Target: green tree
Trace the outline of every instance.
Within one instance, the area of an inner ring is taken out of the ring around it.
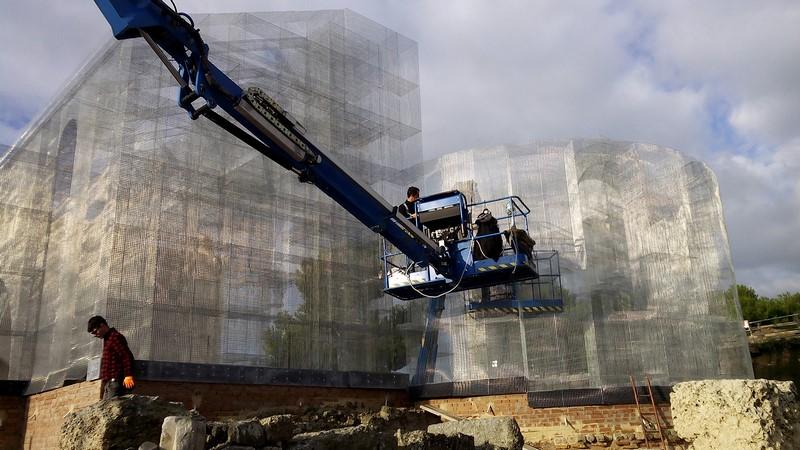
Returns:
[[[758,306],[759,301],[758,296],[753,288],[745,285],[737,284],[736,289],[743,317],[746,320],[760,320],[754,318],[758,316]]]
[[[755,321],[796,314],[800,313],[800,293],[783,293],[773,298],[759,296],[753,288],[745,285],[736,285],[737,293],[742,312],[743,318],[749,321]]]
[[[374,235],[364,233],[360,237],[343,241],[331,248],[322,250],[315,258],[304,258],[293,279],[304,300],[295,313],[281,313],[264,334],[263,348],[270,364],[277,367],[335,370],[361,370],[388,371],[397,369],[406,364],[405,346],[401,324],[409,320],[403,304],[386,308],[382,290],[382,281],[376,276],[381,268],[378,243]]]

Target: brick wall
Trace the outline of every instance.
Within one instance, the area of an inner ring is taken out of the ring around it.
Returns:
[[[426,404],[460,417],[475,417],[488,415],[511,416],[517,420],[527,442],[555,444],[574,441],[578,438],[589,435],[613,436],[619,433],[641,433],[642,428],[635,405],[590,406],[558,408],[532,408],[528,405],[526,393],[502,395],[424,400],[417,404]],[[376,407],[386,404],[393,406],[410,406],[407,391],[339,388],[163,382],[141,380],[137,382],[136,393],[142,395],[158,395],[166,400],[181,402],[188,408],[192,407],[194,398],[200,400],[199,412],[210,419],[231,416],[265,407],[299,407],[350,402],[365,406]],[[19,448],[19,436],[23,435],[24,449],[42,449],[57,448],[58,435],[64,416],[70,411],[91,405],[100,399],[100,382],[95,381],[81,383],[27,397],[27,406],[23,407],[26,399],[18,397],[0,397],[0,409],[7,408],[9,412],[0,436],[0,450]],[[671,423],[669,405],[659,405],[661,417]]]
[[[181,402],[188,408],[192,407],[193,396],[201,400],[199,412],[210,419],[236,415],[244,411],[254,411],[264,407],[296,407],[351,402],[366,406],[379,407],[385,404],[393,406],[411,406],[406,390],[389,391],[366,389],[302,387],[286,386],[243,385],[142,381],[137,381],[135,393],[141,395],[155,395],[169,401]],[[100,381],[92,381],[72,385],[27,397],[0,397],[0,409],[6,404],[16,407],[16,422],[8,421],[9,428],[0,429],[0,450],[17,450],[21,441],[25,450],[53,449],[58,448],[58,437],[65,415],[71,411],[86,407],[101,399]],[[10,443],[6,445],[3,439],[5,435]],[[15,422],[17,428],[11,428]]]
[[[643,432],[636,405],[585,406],[557,408],[533,408],[528,405],[526,394],[510,394],[489,396],[440,399],[430,399],[419,402],[463,418],[491,415],[504,416],[512,416],[516,419],[527,442],[534,443],[555,443],[574,442],[577,438],[588,435],[605,435],[611,437],[620,433],[634,434]],[[672,423],[669,405],[658,405],[660,417],[668,423]],[[641,409],[645,414],[652,411],[652,407],[644,404]],[[570,448],[562,445],[558,448]],[[652,417],[651,413],[645,417]]]
[[[58,448],[58,442],[59,432],[65,415],[70,412],[90,405],[98,401],[101,397],[99,380],[75,384],[27,397],[27,405],[25,412],[23,439],[23,448],[27,450],[54,449]]]
[[[0,426],[0,450],[15,450],[19,449],[22,442],[24,423],[25,398],[20,396],[0,396],[0,421],[3,423]]]

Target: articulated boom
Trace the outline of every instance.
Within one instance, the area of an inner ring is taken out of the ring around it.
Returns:
[[[257,88],[243,89],[208,60],[208,48],[190,17],[171,8],[160,0],[95,0],[117,39],[144,38],[179,84],[178,104],[188,112],[192,120],[205,117],[285,168],[296,173],[301,181],[314,184],[369,228],[380,234],[407,258],[407,262],[386,287],[386,292],[403,299],[412,299],[428,293],[438,295],[459,290],[490,286],[538,277],[530,256],[516,253],[505,257],[503,270],[498,270],[491,265],[474,263],[470,246],[475,242],[474,238],[464,240],[464,236],[472,236],[470,218],[460,193],[444,193],[442,197],[428,198],[429,211],[419,211],[419,217],[427,217],[427,222],[412,223],[369,187],[306,138],[304,128],[269,95]],[[411,277],[419,277],[419,268],[427,268],[425,286],[416,287]],[[452,229],[461,239],[441,235],[444,228]],[[218,107],[223,110],[233,121],[213,110]]]
[[[208,60],[208,48],[188,15],[175,11],[159,0],[94,0],[111,26],[114,35],[117,39],[144,38],[169,70],[180,86],[178,104],[188,111],[192,120],[204,116],[287,169],[296,173],[301,181],[313,183],[368,227],[383,236],[412,259],[423,265],[432,265],[442,271],[448,271],[448,259],[434,242],[402,216],[397,215],[394,208],[372,189],[311,143],[304,135],[302,126],[265,93],[255,88],[244,90]],[[214,111],[218,106],[239,124],[234,123]],[[196,108],[195,103],[201,97],[206,103]]]

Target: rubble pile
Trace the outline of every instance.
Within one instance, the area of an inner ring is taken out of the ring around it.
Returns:
[[[101,402],[69,416],[61,430],[61,448],[72,450],[106,449],[133,450],[314,450],[344,449],[351,450],[516,450],[522,449],[522,437],[516,422],[510,418],[487,418],[441,424],[438,417],[418,409],[384,407],[379,410],[369,410],[351,404],[309,408],[291,413],[274,409],[228,420],[208,421],[194,412],[186,411],[181,405],[162,401],[157,398],[133,395]]]
[[[321,408],[312,408],[298,414],[285,414],[222,422],[210,422],[208,426],[207,449],[220,450],[255,450],[264,449],[319,450],[337,449],[360,450],[519,450],[522,446],[522,437],[516,423],[512,418],[499,421],[495,418],[470,420],[468,426],[437,428],[442,425],[437,417],[417,409],[384,407],[377,411],[361,410],[351,405],[337,407]],[[242,429],[254,430],[257,422],[264,430],[263,438],[255,438],[259,433],[254,431],[243,432]],[[503,434],[498,438],[486,438],[493,431],[503,430]]]
[[[699,450],[757,450],[766,449],[779,450],[800,449],[800,405],[794,383],[768,380],[706,380],[680,383],[674,386],[671,396],[671,408],[674,428],[677,435],[691,443],[690,449]]]
[[[517,422],[512,417],[489,417],[491,418],[462,420],[431,425],[427,428],[428,433],[442,434],[448,436],[463,434],[473,437],[476,445],[482,446],[486,448],[497,449],[505,448],[512,450],[521,450],[523,443],[523,437]]]

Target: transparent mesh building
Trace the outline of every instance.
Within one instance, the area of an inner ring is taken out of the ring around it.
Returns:
[[[651,376],[654,384],[669,385],[683,380],[707,378],[753,378],[752,367],[735,290],[735,281],[717,182],[709,167],[672,149],[644,144],[598,140],[574,140],[469,150],[446,155],[425,166],[424,186],[430,192],[459,188],[474,203],[513,194],[521,197],[530,208],[530,231],[540,250],[559,250],[565,312],[534,315],[502,314],[489,318],[474,318],[464,312],[472,293],[449,296],[440,324],[435,383],[455,383],[454,394],[461,394],[459,386],[471,391],[487,380],[517,377],[527,381],[529,391],[545,391],[630,386],[629,376]]]
[[[110,43],[79,74],[0,162],[0,359],[0,379],[34,379],[32,390],[51,388],[86,374],[87,360],[100,354],[101,343],[86,333],[86,321],[92,314],[102,314],[126,336],[139,360],[387,373],[406,364],[402,340],[384,332],[398,321],[391,302],[380,293],[378,238],[313,186],[299,183],[297,178],[205,120],[191,121],[176,104],[177,85],[152,51],[141,39]],[[386,197],[400,202],[405,196],[405,181],[392,181],[415,175],[411,167],[422,159],[417,44],[351,11],[226,14],[193,18],[210,47],[210,59],[240,85],[262,87],[302,123],[315,144],[336,156]]]
[[[112,41],[73,80],[0,162],[0,312],[0,380],[32,380],[29,393],[49,389],[86,376],[88,361],[100,355],[101,343],[86,332],[86,319],[101,313],[128,338],[136,358],[148,362],[314,371],[329,373],[414,374],[425,324],[427,302],[399,302],[381,294],[379,239],[327,197],[205,120],[191,121],[175,103],[176,84],[143,40]],[[463,313],[472,293],[448,296],[440,325],[434,385],[447,384],[454,394],[480,393],[485,385],[544,391],[627,385],[628,375],[650,374],[658,385],[694,378],[749,377],[752,371],[735,295],[733,275],[717,185],[708,168],[671,150],[647,145],[599,141],[570,141],[464,151],[423,163],[417,45],[409,39],[347,10],[341,11],[222,14],[194,18],[210,48],[212,61],[242,86],[258,86],[277,99],[307,128],[310,139],[342,162],[391,202],[401,203],[408,184],[421,185],[425,194],[457,187],[475,201],[517,194],[533,209],[531,230],[539,249],[559,250],[566,312],[534,316],[500,315],[479,318]]]

